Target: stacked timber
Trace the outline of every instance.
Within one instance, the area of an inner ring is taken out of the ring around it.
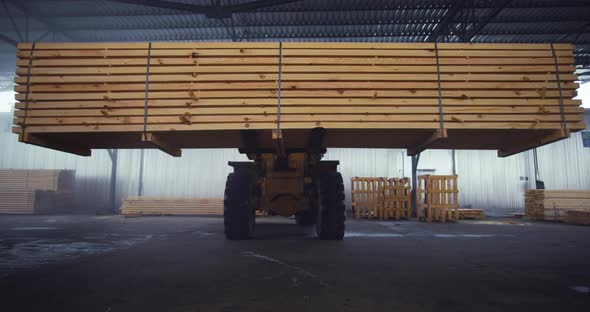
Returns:
[[[126,216],[168,215],[223,215],[223,198],[183,198],[161,197],[130,197],[125,199],[120,209],[121,213]]]
[[[21,214],[48,213],[63,213],[72,212],[73,207],[75,178],[75,171],[69,170],[0,170],[0,213]]]
[[[558,221],[584,224],[589,223],[590,207],[590,191],[586,190],[527,190],[525,194],[525,216],[531,219],[537,220]]]
[[[481,209],[458,209],[459,217],[460,220],[467,219],[484,219],[485,217],[484,211]]]
[[[324,147],[418,147],[426,143],[434,148],[499,149],[504,156],[567,137],[570,132],[585,129],[580,101],[572,100],[576,90],[572,46],[568,44],[344,43],[272,43],[147,42],[143,43],[24,43],[18,45],[15,126],[13,130],[25,142],[88,156],[91,148],[156,146],[174,155],[180,155],[180,148],[205,147],[235,147],[240,143],[239,130],[269,131],[278,128],[286,132],[319,127],[330,129]]]

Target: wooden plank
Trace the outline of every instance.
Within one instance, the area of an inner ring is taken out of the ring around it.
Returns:
[[[414,66],[410,65],[319,65],[312,66],[306,65],[283,65],[282,70],[284,74],[291,73],[429,73],[436,72],[437,68],[433,65]],[[15,74],[26,77],[29,73],[34,76],[41,75],[99,75],[103,74],[112,75],[126,74],[124,75],[138,74],[145,75],[147,68],[143,66],[91,67],[44,67],[18,68]],[[279,66],[273,65],[253,65],[231,66],[207,66],[193,65],[191,66],[150,66],[150,74],[167,74],[190,73],[204,74],[209,73],[278,73]],[[493,66],[476,65],[454,66],[440,66],[441,73],[521,73],[525,74],[534,73],[553,73],[557,70],[554,65],[534,66],[511,65]],[[566,65],[558,67],[560,73],[572,73],[576,70],[574,66]]]
[[[182,152],[180,148],[163,139],[158,134],[152,133],[143,133],[142,136],[142,141],[149,142],[154,145],[159,149],[168,154],[174,157],[181,157]]]
[[[506,146],[498,150],[498,157],[507,157],[526,150],[542,146],[562,139],[570,137],[570,131],[565,129],[561,129],[551,132],[551,133],[538,138],[536,140],[527,142],[514,142],[514,145]]]
[[[303,98],[286,98],[281,101],[281,107],[320,106],[338,106],[342,109],[348,109],[348,107],[378,107],[383,106],[400,107],[438,106],[438,99],[432,98],[319,98],[315,99]],[[443,109],[447,112],[458,112],[465,107],[472,107],[474,112],[492,107],[502,111],[510,109],[521,110],[534,110],[541,113],[546,109],[550,112],[554,112],[554,107],[560,107],[559,99],[529,99],[525,98],[487,99],[478,98],[470,99],[443,99]],[[149,100],[149,108],[183,107],[187,108],[237,106],[246,108],[251,107],[259,107],[263,109],[276,107],[278,100],[271,98],[227,98],[223,99],[215,98],[202,98],[187,100],[177,99]],[[86,101],[82,100],[72,101],[42,101],[28,102],[28,108],[31,112],[52,109],[98,109],[143,108],[145,104],[144,100],[116,100]],[[580,100],[564,100],[565,112],[579,112]],[[17,102],[14,106],[18,109],[27,109],[27,102]],[[74,113],[78,110],[70,110]]]
[[[91,156],[91,152],[90,148],[73,146],[65,144],[45,138],[29,133],[22,133],[19,136],[19,141],[22,142],[33,145],[47,148],[64,152],[81,156]]]
[[[432,58],[398,57],[288,57],[281,62],[285,65],[436,65],[436,60]],[[278,57],[217,57],[197,58],[189,57],[151,57],[150,66],[195,65],[209,66],[214,65],[278,65]],[[57,67],[72,66],[76,67],[87,66],[146,66],[148,58],[103,58],[63,59],[33,59],[31,67]],[[554,57],[484,58],[456,57],[454,58],[442,58],[438,61],[442,65],[555,65]],[[574,65],[574,57],[561,57],[557,59],[559,65]],[[30,67],[28,57],[17,60],[17,67],[26,68]]]
[[[445,138],[448,137],[447,131],[444,129],[438,129],[434,131],[433,131],[431,135],[425,140],[421,142],[420,141],[417,145],[407,149],[407,155],[410,156],[414,156],[420,153],[425,150],[433,144],[440,140]]]
[[[402,82],[393,83],[387,82],[282,82],[281,87],[285,90],[305,90],[330,89],[343,90],[347,89],[392,90],[438,90],[438,82]],[[269,81],[265,82],[228,82],[178,83],[149,83],[149,91],[177,91],[196,90],[253,90],[260,89],[273,90],[278,88],[277,81]],[[45,92],[58,93],[107,92],[140,91],[145,90],[145,83],[73,84],[64,88],[63,84],[51,84],[29,85],[29,93]],[[499,83],[477,82],[445,82],[443,86],[445,90],[455,89],[460,90],[500,90],[556,90],[560,89],[557,82],[511,82]],[[561,86],[562,90],[573,90],[579,88],[575,82],[563,82]],[[27,90],[25,85],[17,85],[14,90],[23,94]]]
[[[276,106],[264,107],[257,106],[243,107],[191,107],[181,106],[177,108],[162,108],[150,106],[149,112],[150,116],[161,116],[172,115],[176,116],[187,112],[193,115],[227,115],[258,114],[269,115],[278,113]],[[73,117],[94,116],[109,117],[136,116],[144,114],[144,108],[116,108],[112,107],[100,109],[83,109],[73,110],[69,109],[33,110],[30,106],[28,111],[14,111],[14,117],[24,117],[25,113],[29,117]],[[513,115],[528,114],[543,116],[551,114],[560,114],[560,108],[556,106],[546,106],[541,110],[537,107],[502,107],[492,106],[468,107],[451,107],[443,108],[444,114],[509,114]],[[346,106],[338,109],[338,114],[359,114],[363,115],[374,114],[439,114],[439,108],[432,106],[426,107],[404,106]],[[328,106],[286,106],[281,108],[281,114],[334,114],[334,107]],[[585,112],[583,107],[566,107],[563,112],[581,120],[579,114]]]

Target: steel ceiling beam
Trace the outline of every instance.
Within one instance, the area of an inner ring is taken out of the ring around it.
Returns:
[[[211,6],[207,6],[161,0],[111,0],[109,1],[131,4],[181,11],[190,12],[196,14],[203,14],[208,17],[213,18],[230,18],[234,13],[243,12],[254,10],[267,7],[274,6],[300,1],[301,0],[258,0],[250,2],[233,5]]]
[[[465,0],[454,0],[448,9],[440,23],[438,23],[432,31],[430,35],[428,36],[427,41],[434,41],[438,40],[439,36],[445,34],[448,30],[449,27],[453,21],[455,17],[461,10]]]
[[[7,43],[15,47],[17,46],[18,42],[18,41],[5,35],[1,33],[0,34],[0,41],[6,42]]]
[[[27,18],[32,17],[43,24],[47,25],[47,29],[53,32],[59,32],[63,34],[67,38],[71,40],[72,38],[62,30],[44,17],[43,13],[38,9],[34,7],[27,7],[23,5],[23,1],[17,0],[7,0],[15,7],[23,13]],[[25,34],[26,36],[29,34]],[[28,21],[27,24],[28,26]]]
[[[495,18],[499,15],[498,14],[512,2],[512,0],[505,0],[501,1],[495,1],[498,5],[493,12],[481,21],[477,22],[472,30],[471,30],[461,39],[465,42],[468,42],[472,40],[475,35],[476,35],[487,25]]]
[[[2,0],[2,5],[12,25],[14,30],[17,34],[21,42],[22,40],[23,42],[23,37],[20,32],[16,23],[6,3],[6,0]]]

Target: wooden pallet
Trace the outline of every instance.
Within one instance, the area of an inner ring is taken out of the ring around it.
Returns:
[[[459,213],[457,175],[424,175],[418,177],[418,188],[416,191],[418,205],[417,210],[417,216],[419,220],[430,222],[437,221],[444,223],[447,221],[459,221]]]
[[[590,212],[590,191],[586,190],[527,190],[525,194],[525,217],[535,220],[556,221],[576,223],[584,223],[586,213],[583,211]]]
[[[397,220],[402,219],[411,219],[412,215],[411,185],[410,179],[408,178],[391,178],[384,181],[384,194],[383,217],[386,219],[393,218]]]
[[[460,220],[467,219],[483,219],[485,218],[485,214],[483,210],[481,209],[458,209],[459,218]]]
[[[377,218],[382,219],[384,215],[383,209],[384,207],[384,190],[385,178],[355,177],[351,178],[351,190],[352,208],[357,219],[364,218]]]
[[[580,101],[572,100],[576,90],[572,46],[566,44],[521,44],[389,43],[308,43],[250,42],[246,43],[196,42],[156,42],[152,43],[26,43],[18,44],[16,80],[17,101],[13,131],[25,142],[82,155],[90,155],[90,148],[157,147],[173,155],[180,155],[180,148],[235,147],[240,145],[239,130],[257,130],[265,138],[270,138],[270,131],[277,128],[279,85],[281,90],[280,127],[285,133],[286,147],[303,147],[311,128],[320,127],[328,129],[324,142],[325,147],[374,147],[409,148],[414,153],[426,147],[447,148],[498,149],[503,156],[568,137],[570,132],[585,129]],[[260,142],[273,148],[272,139]]]
[[[9,170],[0,170],[0,214],[24,214],[47,213],[68,213],[73,211],[75,179],[75,172],[71,170]]]
[[[352,177],[351,182],[351,199],[354,216],[358,219],[362,218],[375,219],[389,219],[393,218],[397,220],[401,218],[409,220],[412,215],[410,179],[406,178],[399,179],[397,178],[389,178]]]
[[[168,215],[223,215],[223,198],[184,198],[162,197],[130,197],[125,199],[120,209],[121,213],[126,216]]]

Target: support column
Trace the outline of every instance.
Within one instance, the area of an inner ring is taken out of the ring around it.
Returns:
[[[457,156],[455,154],[455,150],[451,150],[451,160],[453,163],[453,175],[457,175]]]
[[[140,163],[139,172],[138,191],[138,196],[143,196],[143,181],[144,163],[145,153],[145,149],[141,149],[140,152]]]
[[[417,191],[416,193],[417,187],[417,169],[420,157],[420,153],[417,154],[412,156],[411,157],[412,181],[411,180],[412,185],[411,196],[412,194],[412,208],[415,214],[417,210]]]
[[[111,160],[111,172],[110,191],[109,196],[111,208],[111,212],[114,214],[118,212],[117,210],[116,201],[116,190],[117,174],[118,154],[118,150],[116,149],[111,149],[107,151]]]

